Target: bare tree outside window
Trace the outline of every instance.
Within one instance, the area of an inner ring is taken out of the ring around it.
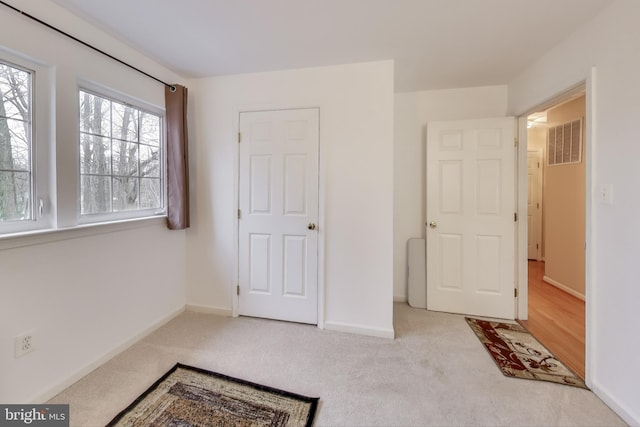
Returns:
[[[0,222],[26,220],[31,219],[32,182],[31,163],[32,105],[32,72],[0,62]]]
[[[161,158],[161,122],[159,116],[113,100],[80,90],[80,151],[81,215],[163,208],[163,202]]]

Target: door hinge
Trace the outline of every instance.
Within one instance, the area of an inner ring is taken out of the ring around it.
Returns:
[[[536,249],[539,249],[539,244],[536,244]]]
[[[240,294],[240,286],[238,285],[236,287],[236,291],[238,297]]]
[[[517,222],[518,220],[518,216],[517,212],[515,213],[514,214],[514,222]]]
[[[241,219],[241,211],[239,208],[237,211],[237,218],[240,219]]]
[[[518,138],[516,137],[514,137],[514,147],[518,147]]]
[[[516,288],[514,288],[514,298],[517,298],[518,296],[518,289]]]
[[[241,132],[238,132],[237,141],[239,144],[241,141]]]

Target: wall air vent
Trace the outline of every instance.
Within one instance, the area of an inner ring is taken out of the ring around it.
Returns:
[[[578,119],[555,126],[549,127],[548,132],[548,145],[547,149],[548,159],[548,165],[553,166],[577,163],[580,163],[582,159],[582,119]]]

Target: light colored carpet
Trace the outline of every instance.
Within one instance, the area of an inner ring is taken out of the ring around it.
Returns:
[[[49,403],[70,403],[72,426],[93,426],[104,425],[175,364],[179,362],[292,392],[321,398],[316,418],[316,426],[424,426],[428,425],[529,426],[625,426],[624,422],[590,391],[556,384],[508,378],[501,374],[462,316],[410,308],[405,304],[395,304],[394,317],[397,338],[393,340],[360,336],[321,330],[312,326],[250,318],[228,318],[186,312],[53,398]]]

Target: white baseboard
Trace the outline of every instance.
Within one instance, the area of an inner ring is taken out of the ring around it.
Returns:
[[[568,287],[565,285],[552,279],[545,275],[543,278],[543,281],[552,285],[560,289],[569,294],[574,296],[583,301],[585,301],[585,295],[581,294],[573,289]]]
[[[67,378],[61,381],[42,392],[29,399],[29,402],[33,404],[42,404],[55,396],[65,389],[128,348],[135,344],[161,327],[185,311],[185,307],[181,306],[159,319],[143,330],[131,337],[96,359],[77,370]]]
[[[212,314],[220,316],[228,317],[232,317],[232,309],[221,308],[217,307],[204,306],[192,304],[186,304],[186,311],[199,313]]]
[[[589,385],[594,393],[621,418],[630,426],[640,426],[640,414],[632,414],[632,411],[623,405],[619,404],[615,398],[607,390],[596,383],[589,384]]]
[[[380,328],[336,322],[330,321],[324,322],[324,329],[333,331],[351,333],[361,335],[384,338],[394,339],[395,333],[393,329]]]

